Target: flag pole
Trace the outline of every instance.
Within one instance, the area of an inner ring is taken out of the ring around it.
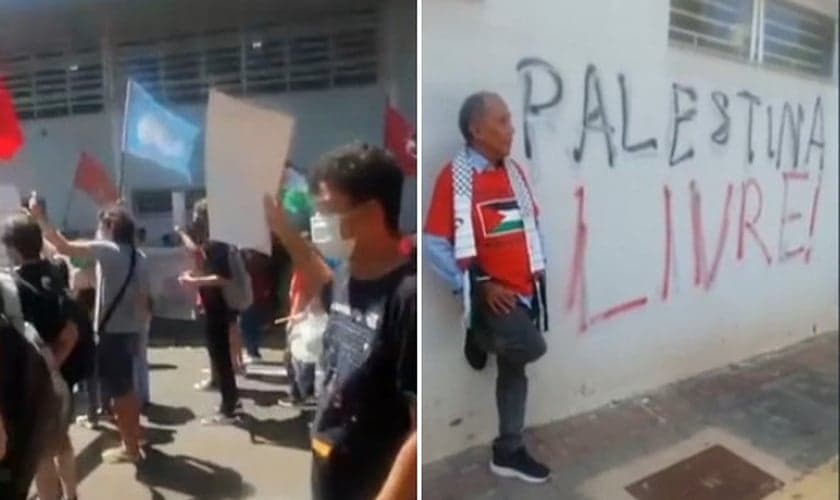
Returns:
[[[119,172],[118,191],[120,199],[124,200],[124,191],[125,169],[125,155],[124,151],[120,151],[120,158],[118,170]]]
[[[127,78],[126,85],[126,95],[124,105],[122,135],[120,145],[120,152],[118,170],[118,191],[120,198],[124,198],[125,172],[125,150],[127,135],[127,129],[126,125],[127,119],[128,105],[130,101],[131,93],[131,80]]]
[[[70,208],[75,196],[75,184],[71,189],[66,203],[64,212],[62,220],[61,229],[66,232],[67,226]]]
[[[79,167],[81,163],[81,157],[76,166],[74,177],[74,181],[69,193],[63,214],[61,227],[62,231],[67,229],[67,224],[69,215],[69,211],[73,200],[75,195],[76,187],[76,178],[78,174]]]

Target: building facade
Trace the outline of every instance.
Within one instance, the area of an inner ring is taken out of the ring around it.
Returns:
[[[126,79],[133,78],[174,111],[203,127],[208,88],[215,88],[266,107],[279,109],[296,117],[296,132],[289,159],[304,169],[326,150],[356,139],[382,145],[385,105],[389,99],[410,121],[416,122],[416,73],[415,4],[412,0],[248,2],[173,0],[168,7],[100,0],[98,14],[86,9],[91,2],[43,3],[39,9],[15,1],[4,7],[7,19],[49,31],[51,35],[31,40],[26,32],[13,30],[0,41],[0,72],[13,95],[25,128],[26,146],[11,164],[0,169],[0,183],[12,183],[23,193],[35,188],[44,195],[53,214],[70,230],[91,230],[94,224],[95,205],[80,193],[73,193],[72,184],[76,165],[82,150],[93,155],[109,168],[116,183],[122,163],[125,186],[141,225],[147,228],[148,242],[158,241],[172,226],[171,191],[186,190],[190,201],[203,193],[203,134],[193,157],[193,184],[189,184],[156,165],[119,153]],[[404,227],[414,230],[414,181],[407,182]]]
[[[829,1],[723,0],[687,1],[429,0],[423,2],[422,127],[424,207],[437,173],[462,144],[457,127],[457,110],[463,99],[474,90],[498,91],[511,106],[517,128],[514,156],[529,167],[541,211],[547,249],[550,322],[547,356],[529,367],[528,425],[557,420],[838,327],[837,4]],[[428,462],[491,439],[497,433],[494,394],[495,366],[476,373],[463,361],[459,304],[429,270],[423,270],[423,459]]]

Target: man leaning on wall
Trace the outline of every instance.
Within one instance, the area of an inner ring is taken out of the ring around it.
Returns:
[[[494,440],[490,469],[494,474],[535,483],[546,482],[551,472],[528,453],[522,440],[528,383],[524,367],[542,356],[547,349],[542,333],[546,326],[544,273],[545,263],[537,219],[539,212],[522,168],[509,157],[514,131],[509,110],[504,100],[495,93],[479,92],[468,96],[460,109],[459,126],[466,144],[442,170],[436,181],[425,228],[424,247],[429,265],[463,301],[466,327],[465,355],[470,365],[479,371],[486,365],[488,352],[497,356],[496,397],[500,435]]]

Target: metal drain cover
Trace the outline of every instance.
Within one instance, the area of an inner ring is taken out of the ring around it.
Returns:
[[[626,487],[626,491],[639,500],[760,500],[783,486],[782,482],[720,445],[715,445],[695,455],[674,464]]]

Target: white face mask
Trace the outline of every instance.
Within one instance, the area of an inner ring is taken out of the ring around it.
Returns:
[[[313,243],[321,254],[327,259],[344,260],[349,259],[352,254],[356,240],[342,238],[340,229],[341,223],[341,216],[337,215],[325,215],[317,212],[310,218],[310,232]]]

